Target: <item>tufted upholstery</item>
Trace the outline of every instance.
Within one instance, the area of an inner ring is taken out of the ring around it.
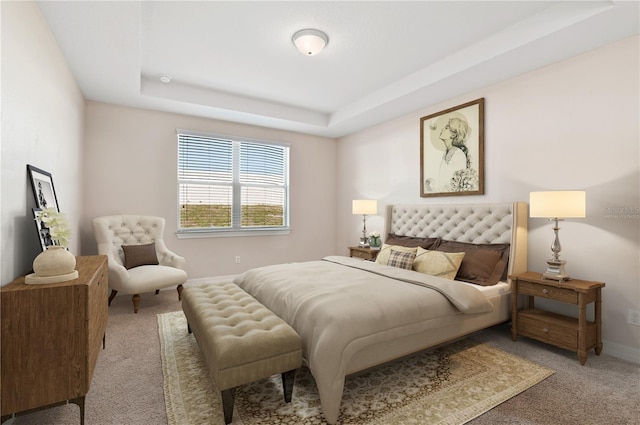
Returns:
[[[163,239],[165,221],[162,217],[133,215],[113,215],[95,218],[93,222],[93,227],[99,254],[108,256],[109,278],[109,286],[113,289],[109,301],[110,303],[117,292],[133,294],[134,312],[138,312],[139,294],[172,286],[177,286],[180,300],[183,283],[188,279],[185,270],[185,259],[169,250],[166,246]],[[147,244],[154,241],[159,265],[144,265],[127,270],[124,266],[124,255],[122,245]]]
[[[401,236],[405,236],[425,238],[440,238],[454,241],[478,244],[510,244],[509,261],[507,271],[509,275],[527,271],[527,224],[528,216],[526,203],[518,202],[512,203],[453,204],[435,205],[395,205],[390,207],[388,217],[387,232]]]
[[[479,244],[498,243],[510,243],[513,219],[512,206],[511,202],[502,204],[482,204],[431,206],[427,205],[409,206],[396,206],[392,207],[391,226],[391,233],[414,237],[438,237],[449,240]]]
[[[283,385],[285,392],[285,400],[290,402],[295,370],[302,365],[301,341],[298,335],[290,326],[232,282],[184,288],[182,307],[188,322],[189,331],[194,333],[214,384],[222,394],[225,422],[230,424],[233,408],[233,394],[237,386],[268,377],[283,372]]]

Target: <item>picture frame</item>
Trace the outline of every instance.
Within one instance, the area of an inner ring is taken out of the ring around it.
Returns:
[[[39,239],[41,251],[45,251],[48,246],[54,245],[51,237],[49,228],[44,225],[39,219],[42,209],[38,208],[32,208],[33,217]]]
[[[484,97],[420,118],[420,197],[475,195],[484,195]]]
[[[27,170],[33,193],[36,205],[36,208],[42,209],[49,208],[54,208],[59,212],[60,210],[51,174],[32,165],[27,164]]]

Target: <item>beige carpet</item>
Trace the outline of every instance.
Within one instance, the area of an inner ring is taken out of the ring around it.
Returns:
[[[370,425],[463,424],[538,383],[555,372],[498,349],[470,340],[466,340],[429,351],[346,378],[339,423],[346,425],[365,424]],[[200,355],[199,348],[193,335],[188,334],[183,313],[179,311],[158,315],[165,399],[169,425],[224,424],[219,394],[212,385]],[[287,404],[283,401],[280,377],[276,376],[240,387],[237,391],[233,424],[243,425],[262,424],[315,425],[324,424],[315,382],[308,369],[302,368],[297,372],[292,402]]]

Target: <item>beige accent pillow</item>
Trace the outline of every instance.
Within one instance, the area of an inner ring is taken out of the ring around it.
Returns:
[[[465,255],[465,252],[455,253],[449,253],[440,251],[428,250],[419,247],[414,262],[414,270],[430,275],[439,276],[453,281]]]
[[[396,251],[408,253],[412,253],[415,255],[417,252],[417,247],[405,247],[394,245],[383,244],[377,257],[376,262],[384,265],[388,265],[388,263],[391,252],[392,249]]]
[[[128,245],[121,245],[124,253],[124,265],[127,270],[138,266],[147,265],[159,265],[154,242],[148,244]]]

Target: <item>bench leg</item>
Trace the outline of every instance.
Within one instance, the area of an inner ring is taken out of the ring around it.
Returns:
[[[288,403],[291,401],[296,371],[295,369],[281,374],[283,387],[284,398],[286,403]]]
[[[235,392],[236,388],[232,388],[221,391],[221,395],[222,401],[225,424],[229,424],[232,422],[233,410],[234,406]]]

